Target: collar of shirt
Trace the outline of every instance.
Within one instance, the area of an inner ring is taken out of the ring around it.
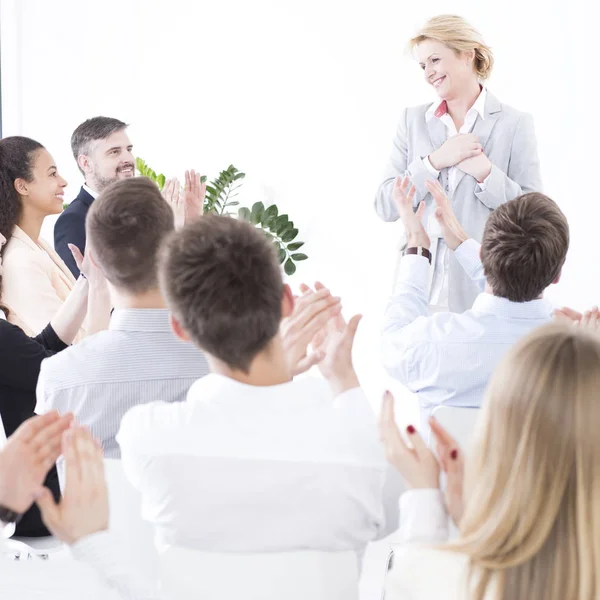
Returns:
[[[0,320],[6,320],[6,313],[5,315],[4,311],[0,310]]]
[[[93,190],[86,184],[84,183],[82,187],[86,191],[95,199],[97,198],[99,194]]]
[[[115,309],[110,320],[109,330],[124,331],[147,332],[171,332],[170,313],[169,309],[157,309],[146,308],[142,309]]]
[[[482,293],[477,296],[473,305],[472,311],[483,314],[491,314],[502,317],[514,319],[538,319],[551,318],[553,308],[551,303],[547,300],[543,298],[534,300],[527,302],[513,302],[505,298],[486,293]]]
[[[440,118],[447,114],[447,105],[445,100],[439,100],[438,102],[434,102],[428,109],[425,115],[426,122],[429,122],[433,117]],[[481,119],[485,121],[485,102],[487,95],[487,88],[482,87],[481,91],[475,102],[469,110],[465,118],[474,111],[478,114]]]

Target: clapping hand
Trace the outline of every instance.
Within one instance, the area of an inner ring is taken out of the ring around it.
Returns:
[[[332,295],[328,289],[318,282],[318,291],[314,292],[307,286],[302,286],[303,294],[297,298],[292,315],[282,321],[281,329],[284,349],[294,376],[301,374],[320,362],[325,356],[324,352],[319,349],[309,352],[309,346],[314,338],[330,320],[340,314],[342,307],[340,298]]]
[[[347,324],[340,311],[330,318],[321,328],[312,339],[311,345],[314,352],[318,352],[323,358],[319,363],[319,368],[322,374],[328,381],[333,392],[337,395],[360,386],[352,361],[352,351],[355,337],[362,315],[354,315]],[[304,294],[315,294],[320,292],[323,288],[322,284],[317,283],[314,291],[304,285],[300,287]]]
[[[203,208],[206,191],[206,183],[201,183],[201,175],[193,170],[185,172],[185,185],[183,191],[177,178],[167,180],[162,192],[163,196],[172,209],[174,214],[175,229],[182,228],[185,224],[203,215]]]
[[[410,488],[419,489],[439,489],[440,466],[433,452],[429,449],[420,435],[411,424],[406,429],[412,448],[404,440],[395,422],[394,399],[391,393],[387,391],[384,396],[379,422],[380,437],[387,460],[400,474]]]
[[[462,452],[458,448],[458,444],[454,438],[442,427],[434,417],[430,417],[429,422],[436,444],[436,452],[443,471],[445,472],[447,479],[445,493],[445,498],[447,509],[455,524],[458,526],[462,517],[464,510],[463,490],[464,468],[464,457]]]
[[[415,195],[416,189],[414,185],[410,185],[410,179],[407,177],[396,177],[393,190],[393,196],[398,212],[399,216],[405,227],[408,239],[408,246],[421,246],[429,249],[430,245],[430,239],[422,223],[422,218],[425,207],[425,203],[421,201],[415,214],[413,208],[413,200]]]
[[[576,323],[579,327],[596,333],[600,332],[600,309],[596,306],[589,311],[586,311],[582,316],[580,320]]]
[[[91,257],[92,252],[88,246],[84,257],[78,247],[73,244],[69,243],[68,246],[79,270],[92,286],[102,287],[106,286],[106,280],[102,271],[96,266]]]
[[[34,501],[44,493],[51,494],[43,485],[46,475],[60,455],[62,435],[69,427],[74,415],[68,413],[60,418],[57,412],[53,411],[43,415],[33,417],[24,422],[8,439],[7,443],[0,452],[0,504],[19,514],[26,512]]]
[[[44,523],[55,537],[68,544],[73,544],[82,538],[95,533],[107,530],[109,516],[108,495],[104,472],[103,454],[100,446],[93,438],[87,429],[75,426],[68,430],[63,437],[63,453],[65,460],[66,476],[66,484],[61,501],[57,505],[49,491],[45,490],[37,501]]]
[[[438,181],[428,180],[426,183],[426,187],[431,194],[436,204],[435,217],[440,226],[446,245],[452,250],[456,250],[464,241],[468,239],[468,236],[462,227],[455,214],[450,201],[445,194],[442,187]]]

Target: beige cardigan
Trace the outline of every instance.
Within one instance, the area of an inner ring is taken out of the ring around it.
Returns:
[[[22,229],[16,226],[3,254],[2,302],[10,309],[9,321],[20,327],[30,336],[37,335],[46,327],[66,299],[76,282],[73,276],[57,253],[41,237],[36,243]],[[77,337],[77,341],[86,335],[83,327]]]

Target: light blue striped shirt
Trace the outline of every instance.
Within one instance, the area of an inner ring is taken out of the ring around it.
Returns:
[[[108,330],[86,338],[79,343],[43,361],[37,389],[37,413],[43,413],[55,409],[60,413],[73,412],[78,423],[89,427],[93,435],[102,442],[106,458],[120,458],[120,449],[115,440],[123,416],[131,407],[155,401],[172,402],[184,401],[191,384],[210,371],[203,353],[191,344],[179,340],[172,331],[170,324],[170,312],[166,309],[124,309],[114,310]]]
[[[460,314],[445,311],[428,316],[428,293],[429,261],[422,256],[407,255],[402,258],[395,290],[386,310],[382,334],[382,348],[383,364],[389,374],[400,381],[418,396],[421,408],[421,428],[427,431],[426,420],[433,408],[441,404],[463,407],[479,407],[492,372],[510,347],[532,330],[550,321],[552,317],[552,304],[546,299],[537,299],[529,302],[517,303],[486,293],[479,294],[470,310]],[[485,282],[479,257],[480,245],[473,240],[467,240],[455,252],[455,257],[467,273],[482,289]]]

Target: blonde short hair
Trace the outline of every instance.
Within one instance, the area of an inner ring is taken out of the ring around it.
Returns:
[[[494,58],[491,48],[486,45],[480,32],[467,22],[464,18],[454,15],[439,15],[429,20],[409,42],[410,50],[425,40],[434,40],[444,44],[456,53],[471,51],[475,53],[474,62],[475,72],[480,80],[487,80],[490,76],[494,63]]]

